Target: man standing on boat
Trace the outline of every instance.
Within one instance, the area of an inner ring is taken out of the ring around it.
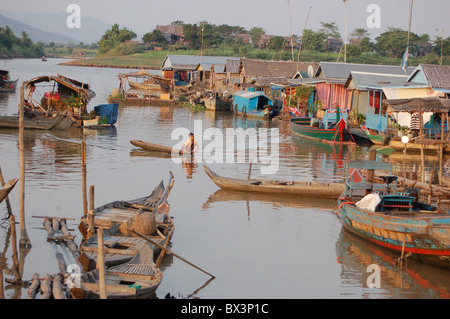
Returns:
[[[185,142],[182,148],[183,153],[190,153],[191,155],[195,153],[198,149],[199,147],[197,142],[194,137],[194,134],[191,132],[189,135],[189,139]]]

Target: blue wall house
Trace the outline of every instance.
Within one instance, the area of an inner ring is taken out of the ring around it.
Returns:
[[[233,97],[232,106],[233,112],[239,115],[250,117],[263,118],[268,119],[273,117],[273,100],[268,97],[261,91],[239,91],[234,93]]]

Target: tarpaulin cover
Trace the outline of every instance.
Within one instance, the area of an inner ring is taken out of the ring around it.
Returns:
[[[101,117],[107,117],[108,119],[108,124],[114,125],[117,122],[119,105],[117,103],[113,103],[111,104],[106,104],[98,105],[94,107],[94,110],[97,115]]]

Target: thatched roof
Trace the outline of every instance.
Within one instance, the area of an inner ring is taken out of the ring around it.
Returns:
[[[450,112],[450,100],[445,98],[430,97],[428,98],[423,98],[401,99],[395,99],[387,100],[387,104],[390,109],[395,112],[418,112],[419,110],[422,112],[430,112],[445,113]]]

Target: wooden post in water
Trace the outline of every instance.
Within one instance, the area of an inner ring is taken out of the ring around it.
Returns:
[[[10,223],[12,247],[12,253],[13,265],[15,276],[15,284],[19,284],[22,282],[21,277],[21,275],[19,265],[17,249],[16,242],[16,235],[15,216],[11,214],[10,219]]]
[[[94,202],[94,194],[95,186],[93,185],[91,185],[89,191],[89,211],[93,211],[95,207]]]
[[[0,299],[5,299],[4,293],[3,282],[3,264],[4,263],[0,262]]]
[[[373,183],[374,179],[374,175],[375,173],[373,169],[369,169],[368,171],[367,169],[367,183]],[[368,159],[371,161],[376,161],[376,151],[377,150],[373,149],[369,151]],[[369,192],[368,189],[367,191],[366,189],[366,196]]]
[[[86,216],[88,212],[87,196],[86,181],[86,174],[87,176],[86,169],[86,142],[82,141],[81,147],[82,167],[82,185],[83,203],[83,207],[84,215]]]
[[[251,173],[252,167],[252,162],[250,162],[248,174],[247,180],[250,180]]]
[[[103,228],[99,227],[97,231],[97,242],[98,247],[97,260],[97,267],[99,271],[99,283],[100,299],[107,299],[106,290],[105,272],[104,253],[104,245]]]
[[[20,183],[19,198],[20,196],[19,205],[20,233],[21,232],[19,245],[22,247],[31,247],[30,240],[27,233],[25,225],[25,214],[24,210],[25,202],[25,168],[24,145],[24,89],[24,84],[22,84],[20,88],[20,99],[19,122],[19,144],[20,166]]]

